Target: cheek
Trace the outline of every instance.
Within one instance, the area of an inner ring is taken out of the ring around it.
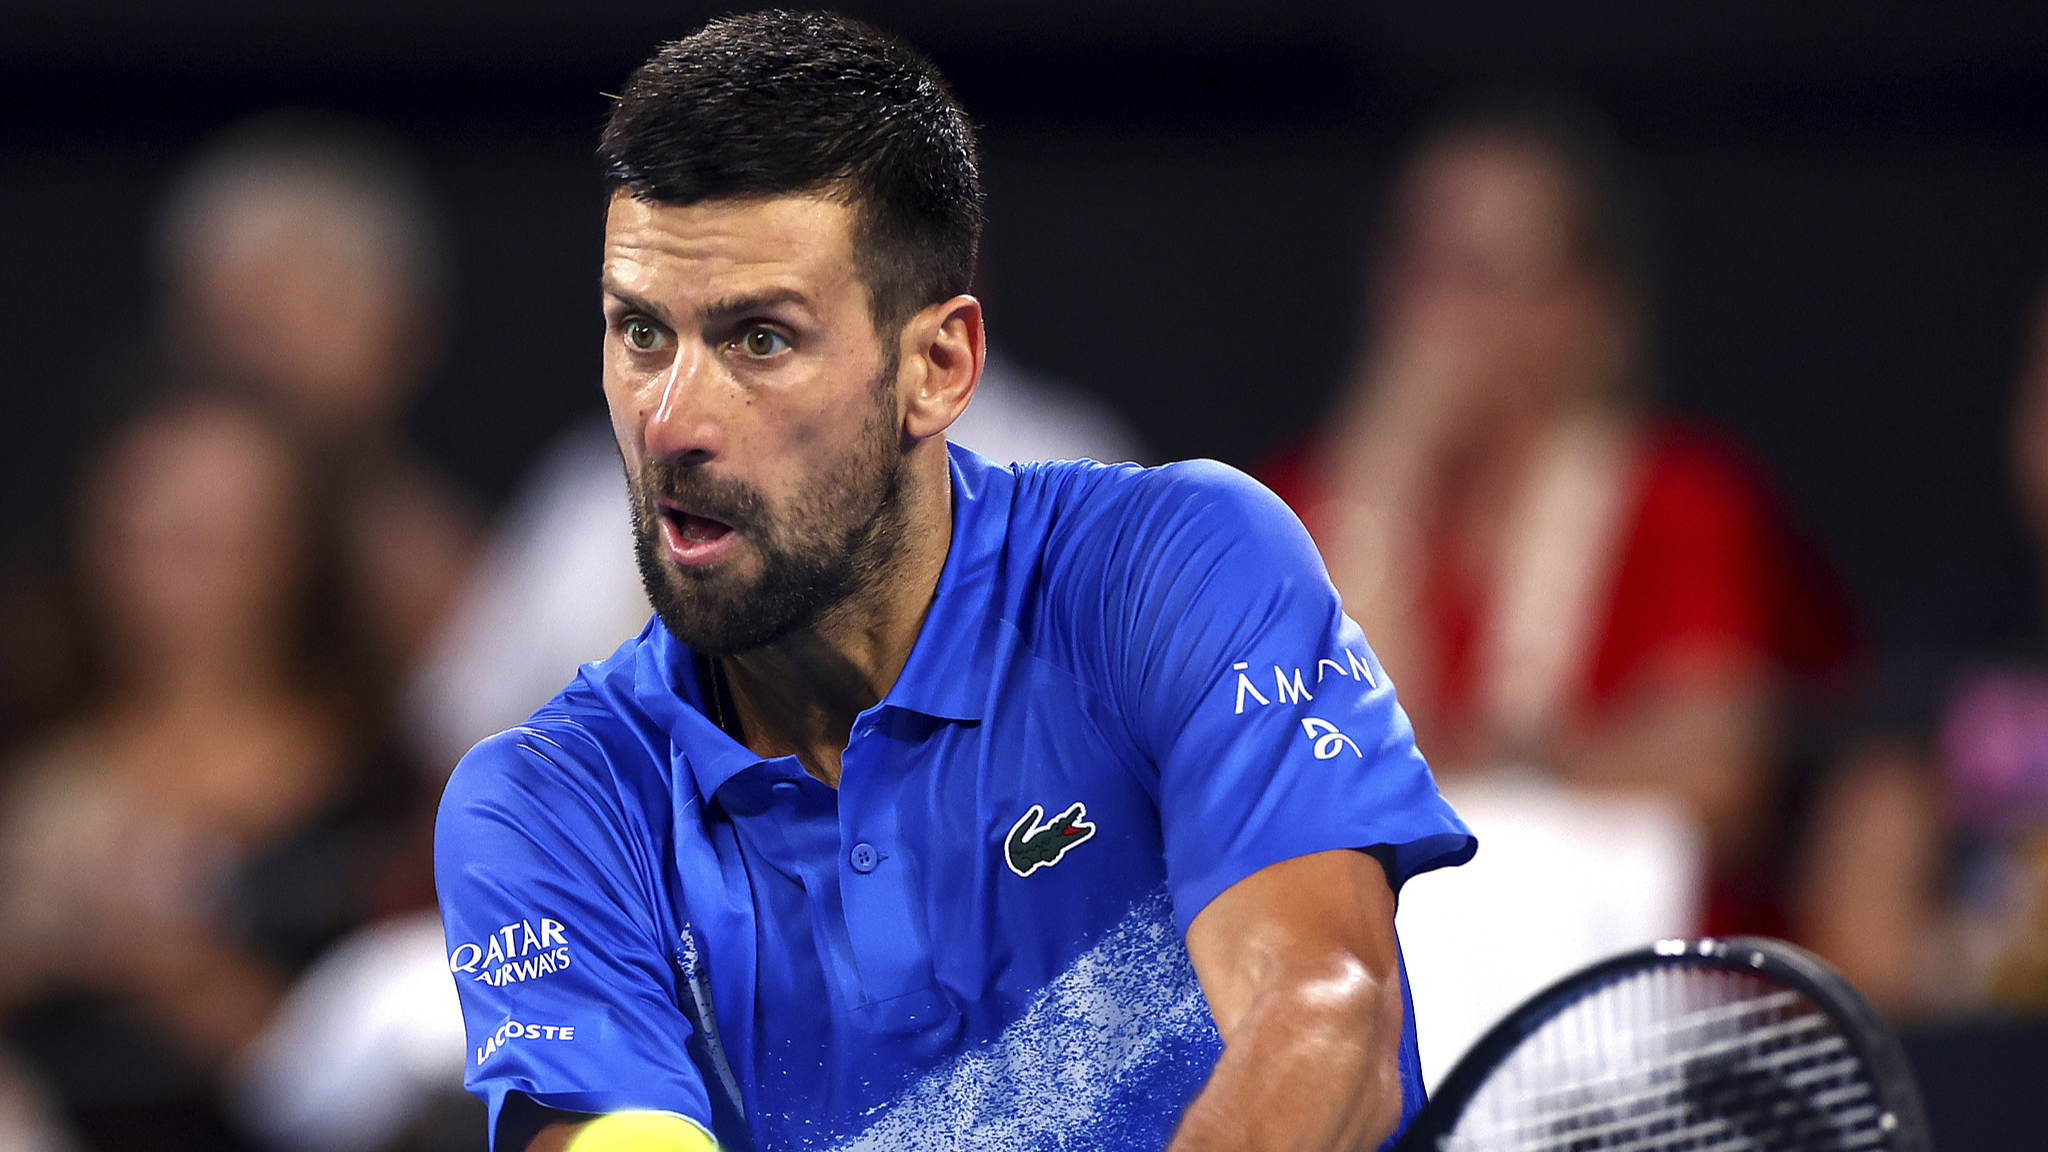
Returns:
[[[613,353],[608,349],[604,357],[602,372],[602,390],[607,406],[613,431],[628,466],[636,469],[641,456],[641,433],[646,424],[645,398],[632,385],[632,381],[620,370]]]
[[[630,412],[622,410],[618,405],[612,405],[610,420],[615,440],[619,448],[625,469],[629,476],[637,475],[641,466],[642,455],[639,449],[639,438],[637,427]]]
[[[601,391],[616,414],[622,400],[629,396],[630,390],[626,376],[621,370],[621,358],[609,337],[603,343],[600,350],[600,377]]]
[[[870,363],[863,371],[847,370],[846,378],[859,380],[857,384],[843,385],[833,390],[831,402],[803,413],[800,435],[807,437],[810,444],[830,455],[838,455],[870,431],[877,420],[894,420],[896,413],[893,391],[885,397],[878,396],[874,381],[876,368]]]
[[[780,490],[785,497],[807,494],[814,497],[821,479],[841,475],[851,459],[871,455],[877,412],[872,398],[864,392],[857,400],[843,400],[827,408],[816,408],[793,414],[778,422],[773,438],[777,446],[778,469],[785,481]]]
[[[833,450],[844,437],[847,426],[837,414],[790,422],[783,438],[791,455],[799,461],[816,461]]]

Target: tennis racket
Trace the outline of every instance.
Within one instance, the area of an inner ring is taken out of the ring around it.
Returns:
[[[1489,1031],[1456,1065],[1397,1147],[1406,1152],[1932,1152],[1918,1093],[1895,1034],[1866,1000],[1818,957],[1782,941],[1758,937],[1668,941],[1592,965],[1540,992]]]

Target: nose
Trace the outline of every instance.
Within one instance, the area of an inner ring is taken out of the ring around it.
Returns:
[[[704,464],[720,455],[725,447],[725,430],[718,413],[725,386],[716,369],[715,360],[699,346],[685,340],[665,372],[655,380],[655,404],[647,419],[643,434],[649,457],[671,465],[688,466]]]

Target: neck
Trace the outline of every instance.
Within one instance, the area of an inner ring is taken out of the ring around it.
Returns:
[[[811,775],[832,786],[838,785],[842,757],[857,715],[882,700],[900,674],[920,631],[951,545],[951,484],[944,441],[936,436],[911,449],[901,491],[903,521],[892,551],[880,559],[865,587],[825,612],[811,625],[765,647],[720,659],[730,690],[732,707],[749,749],[763,756],[795,755]]]
[[[1529,418],[1501,421],[1483,437],[1470,445],[1447,461],[1441,476],[1446,515],[1459,531],[1491,536],[1527,481],[1535,450],[1558,421],[1556,412],[1543,412]]]

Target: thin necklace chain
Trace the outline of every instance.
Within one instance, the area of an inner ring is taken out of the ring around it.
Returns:
[[[709,692],[713,708],[715,722],[722,732],[738,740],[727,718],[725,700],[728,691],[724,671],[719,661],[712,657],[704,657],[708,672]]]

